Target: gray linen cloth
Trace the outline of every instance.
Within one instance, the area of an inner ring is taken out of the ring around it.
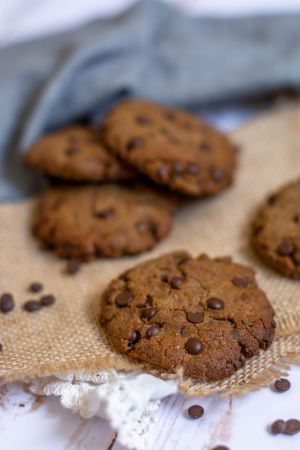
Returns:
[[[93,22],[73,30],[7,47],[0,50],[0,201],[14,200],[27,195],[40,187],[41,178],[23,165],[22,153],[45,131],[57,128],[71,122],[84,120],[96,124],[105,110],[117,100],[126,96],[140,96],[196,110],[202,106],[231,101],[239,101],[273,91],[284,86],[298,90],[300,83],[300,16],[267,16],[231,19],[188,17],[166,5],[155,1],[143,1],[117,17]]]

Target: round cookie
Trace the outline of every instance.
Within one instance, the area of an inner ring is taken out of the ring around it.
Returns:
[[[56,252],[59,256],[86,261],[90,260],[98,256],[113,257],[140,253],[151,248],[165,236],[169,233],[172,225],[172,214],[175,208],[173,199],[159,195],[154,191],[141,186],[134,188],[112,185],[78,186],[51,188],[46,191],[38,203],[34,218],[33,231],[35,235]]]
[[[86,126],[76,125],[41,137],[25,155],[25,160],[29,165],[50,176],[67,180],[86,182],[107,181],[121,181],[136,178],[135,172],[122,164],[104,144],[99,131]]]
[[[203,381],[216,381],[229,376],[236,370],[243,366],[246,360],[269,346],[273,340],[275,325],[273,310],[265,294],[256,285],[254,271],[247,267],[232,263],[230,258],[209,258],[206,254],[193,258],[185,251],[176,251],[138,265],[112,281],[102,296],[101,322],[104,327],[111,342],[118,351],[126,353],[131,357],[148,363],[165,370],[174,371],[183,368],[184,374]]]
[[[205,196],[217,194],[232,184],[236,158],[236,152],[233,145],[226,136],[196,117],[181,110],[166,107],[143,100],[126,100],[116,106],[107,115],[103,123],[103,136],[108,146],[126,162],[134,167],[157,183],[165,185],[174,190],[193,196]]]
[[[296,280],[300,280],[300,180],[289,184],[280,189],[269,197],[265,203],[261,206],[253,223],[251,241],[253,246],[262,259],[266,261],[269,265],[284,275]]]

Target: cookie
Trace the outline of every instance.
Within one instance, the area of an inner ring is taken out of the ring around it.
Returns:
[[[28,164],[43,173],[52,177],[68,180],[83,182],[112,181],[118,181],[129,180],[137,177],[133,170],[126,167],[120,162],[104,144],[99,131],[86,126],[77,125],[41,137],[27,153],[24,158]]]
[[[155,182],[167,186],[173,190],[193,196],[207,196],[216,194],[228,187],[233,181],[236,157],[236,152],[233,145],[226,136],[192,115],[180,110],[166,107],[143,100],[126,100],[119,104],[108,113],[103,123],[103,134],[105,141],[110,148],[125,161],[149,177]]]
[[[253,223],[251,241],[253,246],[256,251],[265,262],[282,274],[296,280],[300,280],[300,178],[299,180],[285,186],[270,196],[264,204],[260,208]]]
[[[53,188],[48,189],[39,201],[34,217],[33,231],[36,236],[56,252],[59,256],[77,260],[88,261],[98,256],[113,257],[135,254],[151,249],[154,245],[170,232],[172,224],[172,215],[175,207],[173,199],[159,195],[154,191],[140,186],[133,188],[107,184],[109,185],[76,186]]]
[[[101,321],[111,342],[118,351],[126,354],[135,359],[146,362],[163,370],[174,371],[183,368],[184,374],[203,381],[216,381],[229,376],[244,365],[247,358],[254,356],[262,349],[268,348],[273,339],[275,326],[273,310],[265,294],[256,284],[254,271],[247,267],[231,262],[230,258],[211,258],[204,254],[194,259],[185,251],[176,251],[138,265],[112,281],[102,296],[102,304]]]

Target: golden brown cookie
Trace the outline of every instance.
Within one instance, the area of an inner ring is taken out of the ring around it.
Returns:
[[[235,148],[226,136],[201,120],[194,116],[178,109],[168,108],[145,100],[126,100],[116,106],[107,114],[103,124],[103,133],[105,141],[109,147],[127,163],[134,167],[157,183],[165,185],[174,190],[193,196],[205,196],[217,194],[232,184],[236,159]]]
[[[231,262],[230,258],[209,258],[206,254],[193,258],[185,251],[176,251],[138,265],[111,282],[102,297],[102,310],[101,321],[111,342],[118,351],[162,369],[173,371],[183,367],[184,374],[203,381],[213,381],[225,378],[244,365],[246,359],[255,355],[262,349],[266,349],[272,343],[275,327],[274,312],[265,294],[256,284],[254,271],[250,268]]]
[[[38,203],[34,218],[33,230],[35,235],[54,250],[59,256],[86,261],[98,256],[115,257],[140,253],[150,249],[170,232],[172,224],[172,215],[175,209],[174,200],[169,197],[161,195],[143,186],[127,187],[107,184],[100,186],[61,187],[48,189]]]
[[[136,173],[120,162],[104,144],[99,131],[86,126],[77,125],[59,131],[48,134],[40,138],[26,154],[25,159],[28,164],[38,170],[50,176],[66,180],[70,180],[82,182],[113,181],[120,181],[129,180],[137,178]]]
[[[300,180],[285,186],[272,194],[260,208],[252,225],[252,234],[251,241],[253,246],[262,259],[266,261],[269,265],[284,275],[296,280],[300,280]]]

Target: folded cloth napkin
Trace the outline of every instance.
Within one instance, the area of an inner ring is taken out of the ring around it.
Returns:
[[[299,89],[300,38],[299,15],[226,19],[188,17],[167,5],[152,1],[144,1],[139,3],[118,17],[102,20],[98,20],[74,30],[0,49],[0,201],[16,199],[36,190],[40,187],[40,177],[24,167],[21,154],[42,133],[70,122],[84,119],[96,124],[105,109],[119,98],[130,95],[146,97],[164,102],[192,108],[229,100],[240,100],[275,90],[283,86]]]

